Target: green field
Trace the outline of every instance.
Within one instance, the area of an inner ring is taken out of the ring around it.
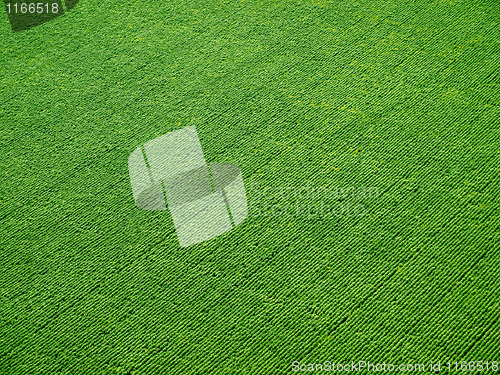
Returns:
[[[0,375],[86,374],[268,374],[303,373],[291,364],[368,362],[394,364],[424,364],[427,374],[430,361],[445,363],[458,361],[458,373],[479,373],[459,368],[461,361],[483,361],[484,373],[495,373],[494,361],[500,361],[500,6],[499,0],[432,0],[240,1],[236,0],[110,1],[81,0],[71,12],[35,28],[13,33],[2,7],[0,38]],[[134,206],[127,163],[133,149],[160,135],[195,124],[208,162],[233,163],[241,168],[251,208],[249,217],[236,229],[204,243],[181,249],[168,211],[143,211]],[[320,214],[319,205],[363,205],[363,215]],[[282,212],[278,206],[298,206],[303,210]],[[336,191],[325,197],[301,192]],[[373,194],[353,194],[371,187]]]

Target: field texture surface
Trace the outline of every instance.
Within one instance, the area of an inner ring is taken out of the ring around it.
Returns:
[[[463,361],[500,361],[500,5],[497,0],[194,1],[110,1],[82,0],[70,13],[32,29],[12,34],[6,12],[2,8],[0,32],[0,374],[38,375],[51,374],[294,374],[292,363],[358,362],[409,364]],[[128,155],[137,147],[159,135],[195,124],[208,162],[233,163],[241,167],[251,209],[249,217],[237,228],[212,240],[187,248],[180,248],[169,213],[138,210],[134,205],[127,167]]]

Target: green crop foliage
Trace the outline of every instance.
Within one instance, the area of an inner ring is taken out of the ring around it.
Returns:
[[[458,362],[499,361],[500,276],[500,4],[493,0],[436,0],[232,1],[190,0],[121,2],[82,0],[69,12],[35,28],[13,33],[3,10],[0,32],[0,375],[86,374],[294,374],[292,363],[358,362],[405,364]],[[133,203],[126,158],[137,147],[158,136],[191,125],[196,125],[206,159],[240,166],[252,211],[239,227],[215,239],[184,249],[180,248],[169,213],[138,210]],[[347,215],[347,206],[363,205],[363,215]],[[320,214],[321,204],[341,210]]]

